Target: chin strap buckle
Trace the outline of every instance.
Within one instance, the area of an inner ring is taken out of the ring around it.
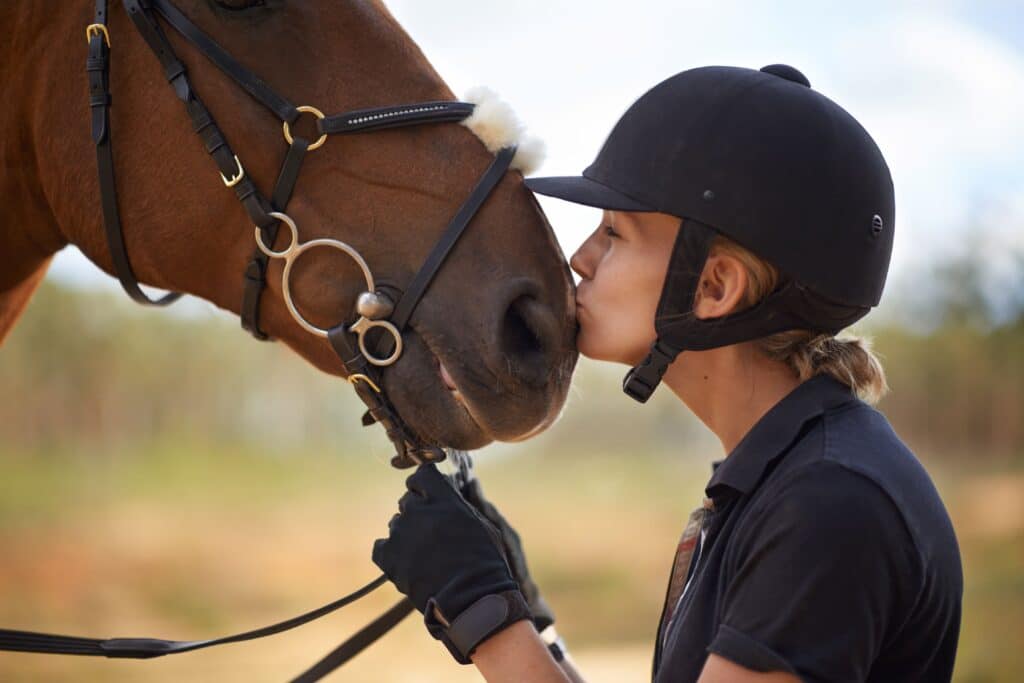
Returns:
[[[623,392],[640,403],[646,403],[659,384],[665,372],[681,351],[675,349],[664,344],[659,337],[652,346],[650,352],[642,362],[628,372],[623,381]]]

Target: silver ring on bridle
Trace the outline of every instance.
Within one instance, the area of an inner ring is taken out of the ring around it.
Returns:
[[[330,247],[345,253],[359,266],[365,281],[366,287],[357,300],[357,311],[359,318],[346,329],[357,336],[359,349],[368,362],[379,367],[391,365],[400,357],[403,349],[401,332],[385,318],[393,312],[393,305],[386,296],[377,292],[371,270],[362,255],[347,243],[331,238],[319,238],[300,244],[296,223],[287,215],[276,210],[267,214],[281,220],[291,230],[291,240],[287,248],[277,251],[271,249],[264,244],[261,229],[257,226],[254,231],[257,247],[269,257],[285,259],[282,277],[282,294],[288,310],[298,324],[312,334],[327,339],[329,329],[318,327],[307,321],[297,308],[293,300],[290,287],[291,268],[302,253],[316,247]],[[393,352],[382,358],[376,356],[366,347],[366,334],[374,328],[383,329],[391,335],[393,342]]]

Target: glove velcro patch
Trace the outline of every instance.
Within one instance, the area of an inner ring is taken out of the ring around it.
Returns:
[[[520,591],[513,590],[500,593],[488,595],[478,600],[456,617],[447,625],[442,621],[443,617],[437,610],[437,605],[433,598],[428,601],[424,614],[425,624],[434,638],[442,641],[457,661],[462,664],[471,664],[470,656],[480,644],[490,637],[516,622],[526,619],[531,619],[530,609]]]

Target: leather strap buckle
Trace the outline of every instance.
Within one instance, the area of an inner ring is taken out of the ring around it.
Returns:
[[[237,155],[234,155],[234,160],[237,167],[237,173],[230,178],[225,177],[224,173],[220,173],[220,176],[226,187],[232,188],[239,183],[245,175],[244,169]]]
[[[111,46],[109,33],[106,25],[99,23],[94,23],[87,26],[86,29],[87,42],[91,42],[92,37],[99,35],[101,34],[107,47],[109,50]]]

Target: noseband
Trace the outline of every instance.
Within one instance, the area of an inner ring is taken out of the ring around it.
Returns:
[[[297,223],[285,212],[306,154],[323,147],[329,136],[355,134],[422,124],[465,121],[474,111],[473,103],[438,101],[351,111],[328,116],[313,106],[294,106],[207,36],[168,0],[123,0],[123,5],[139,33],[153,51],[177,97],[183,101],[195,130],[218,168],[223,184],[234,191],[254,225],[255,250],[245,269],[241,325],[259,339],[269,339],[259,326],[259,307],[270,259],[283,259],[282,292],[287,309],[302,329],[326,339],[344,364],[348,379],[368,408],[362,424],[381,423],[397,451],[391,463],[401,468],[443,460],[448,454],[441,447],[425,443],[406,426],[383,391],[380,370],[396,362],[403,352],[402,336],[411,315],[456,242],[513,162],[515,146],[502,147],[438,240],[405,291],[394,294],[376,285],[370,266],[355,248],[337,239],[319,238],[301,242]],[[236,83],[281,120],[287,151],[270,198],[265,197],[257,188],[210,113],[192,88],[184,64],[178,59],[159,22],[160,16]],[[169,305],[181,295],[173,292],[153,300],[141,290],[127,255],[117,204],[110,126],[109,60],[111,43],[107,22],[107,0],[96,0],[95,22],[86,27],[92,138],[96,147],[104,227],[116,275],[131,298],[148,305]],[[297,627],[352,603],[387,581],[383,575],[353,593],[323,607],[278,624],[222,638],[198,641],[175,641],[147,638],[93,639],[0,629],[0,650],[131,658],[150,658],[267,636]],[[344,320],[330,329],[314,326],[298,311],[291,294],[290,277],[294,263],[304,252],[321,246],[346,253],[361,269],[366,289],[357,297],[355,320]],[[304,683],[319,680],[379,638],[413,610],[411,603],[403,599],[293,681]],[[315,116],[319,137],[310,143],[290,129],[303,113]],[[455,478],[464,483],[472,477],[470,456],[457,450],[449,452],[458,469]],[[291,232],[287,248],[272,249],[281,223]],[[375,330],[384,333],[383,343],[374,344],[368,337]]]

